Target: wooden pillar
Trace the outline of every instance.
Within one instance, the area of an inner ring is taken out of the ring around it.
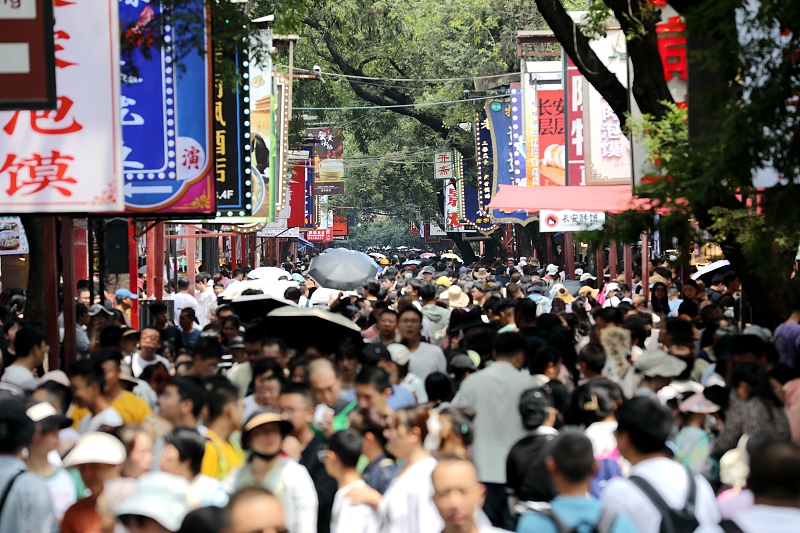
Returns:
[[[62,264],[63,295],[62,296],[63,309],[64,337],[63,346],[64,352],[64,367],[68,368],[76,360],[75,299],[76,284],[75,275],[75,249],[73,245],[73,221],[71,216],[61,216],[61,236],[60,249]],[[49,369],[54,370],[60,368],[51,364]]]
[[[649,242],[648,235],[645,231],[641,236],[642,264],[642,278],[643,294],[648,302],[649,300]]]
[[[624,251],[624,266],[625,282],[627,286],[632,288],[633,266],[633,254],[632,245],[626,244],[623,249]]]
[[[128,222],[129,278],[129,292],[139,295],[138,284],[139,275],[138,270],[138,240],[136,230],[136,224],[135,219],[129,217]],[[138,330],[139,318],[139,303],[138,299],[132,299],[132,305],[130,311],[130,321],[131,325]]]
[[[231,264],[231,276],[233,276],[233,272],[237,267],[237,242],[238,236],[234,235],[230,237],[231,241],[231,248],[230,252]]]
[[[249,255],[249,259],[248,263],[251,268],[256,268],[259,266],[256,259],[257,255],[257,242],[258,238],[256,233],[252,233],[250,237],[250,246],[248,247]]]
[[[567,279],[575,279],[575,267],[574,238],[574,234],[570,232],[563,234],[563,251],[564,262]]]
[[[546,232],[545,236],[547,256],[547,263],[551,265],[554,261],[554,240],[552,234]],[[542,265],[546,268],[547,265]]]
[[[605,284],[604,269],[604,247],[602,244],[596,254],[597,270],[597,288],[602,291],[603,285]]]
[[[617,242],[612,242],[609,247],[609,268],[610,280],[613,281],[617,276],[618,272],[617,271],[618,257]]]
[[[155,274],[153,280],[153,294],[156,300],[163,300],[164,288],[165,281],[164,277],[165,255],[165,223],[160,221],[156,223],[151,235],[154,241],[154,254],[152,257],[155,268]]]
[[[45,257],[50,259],[45,261],[45,278],[44,282],[45,292],[45,328],[47,343],[50,348],[48,359],[48,369],[58,369],[60,365],[59,350],[60,338],[58,324],[59,307],[58,296],[58,289],[59,275],[56,258],[58,247],[56,236],[56,217],[52,215],[42,216]]]

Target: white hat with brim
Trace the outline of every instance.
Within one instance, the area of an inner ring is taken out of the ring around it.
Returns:
[[[189,482],[184,478],[163,472],[147,472],[137,479],[134,493],[114,508],[114,514],[120,517],[127,516],[141,516],[151,518],[169,531],[178,531],[181,527],[183,520],[190,510],[185,496],[189,488]]]
[[[551,264],[547,267],[546,272],[546,274],[550,276],[556,275],[559,271],[559,267],[557,265]]]
[[[386,347],[390,354],[392,361],[396,364],[400,366],[405,365],[409,363],[411,357],[411,353],[408,347],[402,344],[398,343],[392,343],[386,346]]]
[[[469,296],[465,294],[459,285],[451,285],[446,292],[447,292],[447,299],[449,303],[449,308],[456,308],[465,307],[469,305]]]
[[[120,440],[110,434],[99,432],[89,432],[82,435],[79,441],[63,460],[63,467],[68,468],[85,464],[97,464],[120,465],[124,463],[126,459],[126,451],[124,446]]]
[[[648,377],[663,377],[670,378],[679,376],[685,370],[687,366],[686,362],[661,350],[647,350],[635,360],[634,365],[641,373]]]

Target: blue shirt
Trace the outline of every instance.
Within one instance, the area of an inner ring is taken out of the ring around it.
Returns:
[[[387,406],[394,411],[408,407],[413,407],[417,404],[414,393],[404,387],[392,384],[392,393],[387,400]],[[341,396],[348,403],[356,400],[356,394],[355,389],[352,389]]]
[[[389,485],[394,478],[398,468],[395,462],[386,455],[383,455],[371,463],[366,467],[362,474],[363,480],[372,488],[382,494],[384,494]]]
[[[603,504],[594,497],[572,497],[556,497],[550,502],[553,510],[567,527],[576,529],[577,533],[592,533],[597,522],[602,514]],[[530,512],[521,517],[517,526],[517,533],[558,533],[556,526],[550,519],[536,512]],[[633,523],[627,516],[617,515],[611,530],[612,533],[639,533]]]

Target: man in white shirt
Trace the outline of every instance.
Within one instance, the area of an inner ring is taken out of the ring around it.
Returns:
[[[138,378],[146,367],[160,362],[164,364],[169,371],[170,365],[169,360],[161,356],[156,353],[161,344],[161,336],[159,331],[153,327],[145,327],[141,332],[139,350],[133,353],[125,362],[131,366],[134,377]]]
[[[486,368],[468,376],[462,384],[453,402],[458,406],[471,408],[476,411],[475,424],[475,438],[473,454],[480,480],[487,488],[484,510],[494,526],[512,528],[505,490],[506,476],[506,459],[513,445],[526,435],[519,410],[519,401],[523,392],[538,385],[533,377],[520,371],[524,363],[526,345],[525,338],[515,332],[497,334],[494,343],[493,355],[496,361]]]
[[[197,311],[196,315],[199,321],[199,326],[202,330],[210,321],[209,312],[216,307],[216,296],[213,289],[213,284],[210,283],[210,276],[206,272],[202,272],[196,276],[195,285],[196,290],[195,295],[197,303]]]
[[[750,471],[748,479],[748,488],[754,493],[754,505],[739,512],[722,527],[714,525],[700,528],[696,533],[758,533],[762,532],[779,533],[788,533],[797,531],[800,519],[800,448],[797,444],[767,439],[762,443],[756,443],[750,458]]]
[[[429,343],[421,341],[423,315],[421,311],[415,307],[407,307],[400,312],[398,318],[399,331],[403,342],[409,349],[411,356],[408,370],[424,381],[428,375],[434,372],[446,373],[447,368],[446,359],[443,352],[439,347]]]
[[[104,427],[118,427],[124,424],[122,417],[116,409],[110,405],[104,394],[105,384],[105,373],[99,362],[95,359],[87,359],[73,364],[69,369],[69,376],[74,402],[80,407],[86,408],[91,412],[81,419],[78,428],[80,434],[99,431]]]
[[[445,525],[443,533],[500,533],[506,530],[497,529],[486,523],[478,523],[475,518],[485,499],[485,489],[479,482],[475,465],[467,459],[451,457],[440,459],[432,474],[432,480],[434,491],[433,500]]]
[[[632,465],[631,476],[639,479],[634,480],[618,477],[609,481],[601,496],[601,500],[606,508],[631,518],[640,533],[660,533],[662,515],[657,506],[637,483],[646,483],[658,494],[665,504],[676,511],[685,510],[690,496],[690,475],[685,466],[665,456],[665,444],[673,425],[672,414],[655,400],[645,397],[635,397],[622,404],[616,412],[617,424],[616,438],[619,452]],[[700,475],[694,475],[694,516],[701,527],[716,525],[721,519],[714,492],[708,482]]]
[[[198,304],[196,298],[189,293],[189,280],[185,278],[179,278],[177,284],[178,292],[172,295],[171,299],[174,303],[173,323],[178,323],[180,313],[183,308],[192,308],[197,315]]]
[[[348,500],[347,496],[349,492],[355,489],[363,489],[366,485],[359,475],[356,469],[362,450],[362,437],[356,429],[346,429],[336,433],[328,440],[328,449],[319,453],[324,456],[324,464],[326,472],[337,481],[339,487],[334,498],[331,521],[330,533],[378,533],[378,521],[373,508],[366,504],[356,504]]]
[[[13,341],[15,352],[17,356],[16,360],[6,368],[0,381],[13,384],[23,389],[33,389],[37,385],[34,369],[42,364],[48,352],[48,348],[44,332],[37,327],[30,325],[25,325],[17,331]]]

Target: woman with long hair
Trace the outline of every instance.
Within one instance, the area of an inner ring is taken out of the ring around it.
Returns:
[[[655,282],[651,290],[651,294],[650,309],[656,314],[663,318],[669,315],[670,311],[666,285],[662,282]]]

